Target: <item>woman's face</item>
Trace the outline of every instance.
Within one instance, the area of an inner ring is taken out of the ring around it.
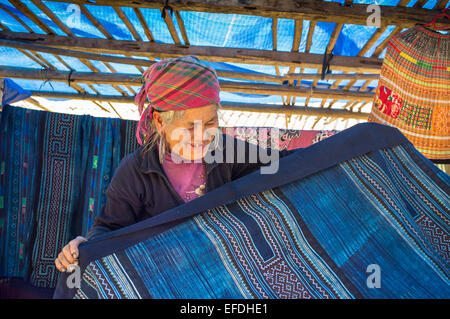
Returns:
[[[204,157],[214,137],[214,133],[217,131],[219,123],[218,118],[217,108],[215,104],[212,104],[202,107],[190,109],[184,111],[184,116],[176,120],[169,124],[163,124],[161,128],[171,151],[172,152],[186,159],[193,160],[200,159]]]

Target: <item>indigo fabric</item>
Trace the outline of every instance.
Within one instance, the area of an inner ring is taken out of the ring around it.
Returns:
[[[29,268],[30,258],[28,246],[32,237],[35,215],[35,211],[32,207],[35,196],[35,186],[37,182],[38,161],[34,160],[39,154],[37,146],[39,139],[39,125],[41,117],[39,112],[30,112],[22,108],[10,112],[11,108],[7,105],[3,108],[0,125],[0,248],[0,277],[25,277]]]
[[[98,215],[105,200],[104,192],[121,158],[133,151],[138,146],[134,138],[136,122],[132,121],[39,111],[6,105],[1,112],[0,137],[0,277],[13,278],[21,278],[37,287],[55,288],[58,272],[54,265],[54,259],[68,241],[79,235],[85,234],[92,224],[94,217]]]
[[[13,284],[20,278],[30,285],[45,288],[55,288],[58,272],[54,265],[54,260],[67,242],[79,235],[85,236],[88,230],[106,202],[106,190],[121,160],[127,155],[134,152],[139,146],[136,139],[136,121],[113,118],[97,118],[85,115],[73,115],[34,110],[5,105],[1,113],[0,124],[0,278],[16,278],[12,280],[0,281],[0,290],[4,283]],[[289,149],[309,146],[325,136],[322,131],[288,131],[280,130],[280,142],[290,140]],[[244,132],[251,132],[253,128],[239,128]],[[264,139],[252,141],[264,146]],[[242,135],[233,134],[240,138],[246,138]],[[280,143],[283,149],[286,144]]]
[[[70,290],[67,285],[68,274],[61,274],[54,297],[59,298],[449,298],[449,238],[450,178],[419,153],[398,129],[377,123],[366,123],[356,125],[317,143],[280,159],[279,171],[271,176],[254,172],[208,193],[201,197],[131,226],[112,232],[80,245],[81,286]],[[379,286],[374,287],[371,278],[373,267],[379,267]]]

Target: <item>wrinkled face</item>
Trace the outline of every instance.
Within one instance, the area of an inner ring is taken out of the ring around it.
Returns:
[[[173,153],[191,161],[200,159],[204,157],[208,149],[210,144],[214,138],[214,133],[217,131],[219,123],[216,104],[212,104],[202,107],[185,110],[183,117],[176,120],[169,124],[163,124],[161,128],[171,151]]]

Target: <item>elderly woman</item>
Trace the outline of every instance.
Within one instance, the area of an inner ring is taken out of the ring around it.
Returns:
[[[265,164],[259,158],[256,162],[248,160],[248,154],[252,147],[249,143],[233,139],[232,148],[232,161],[225,160],[228,143],[220,148],[219,139],[224,140],[218,129],[218,116],[220,88],[216,73],[212,68],[203,64],[194,55],[163,60],[155,64],[143,74],[144,84],[136,99],[141,116],[137,130],[137,139],[141,146],[133,153],[126,156],[116,170],[106,192],[107,199],[86,238],[79,236],[68,243],[63,249],[55,261],[57,269],[64,272],[70,264],[77,264],[78,247],[81,242],[95,238],[110,231],[131,225],[199,197],[205,193],[256,170]],[[223,160],[212,162],[205,160],[207,153],[211,154],[222,149]],[[237,160],[237,152],[241,149],[239,143],[244,146],[244,161]],[[282,151],[281,157],[292,151]],[[150,103],[145,107],[146,99]]]

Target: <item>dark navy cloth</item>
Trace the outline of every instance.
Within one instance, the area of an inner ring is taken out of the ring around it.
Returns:
[[[274,174],[262,174],[253,167],[253,171],[235,180],[230,181],[194,200],[177,206],[155,216],[129,226],[109,232],[80,245],[80,267],[82,272],[90,262],[132,245],[150,236],[158,234],[188,219],[194,215],[219,206],[229,204],[243,197],[289,183],[326,169],[357,156],[371,152],[379,149],[392,147],[409,142],[406,138],[397,128],[375,123],[361,123],[306,148],[292,151],[286,156],[282,157],[279,162],[279,170]],[[68,289],[65,285],[68,273],[62,273],[54,296],[56,298],[70,298],[74,293],[74,289]]]

